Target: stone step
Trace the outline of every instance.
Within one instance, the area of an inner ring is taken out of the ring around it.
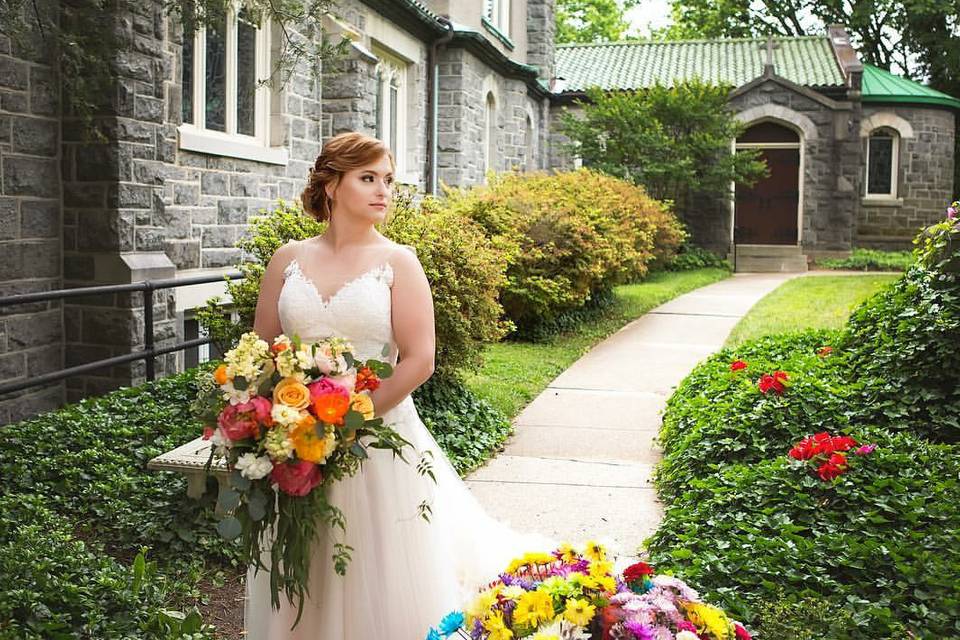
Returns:
[[[741,255],[737,259],[735,266],[737,273],[802,273],[808,270],[807,260],[804,256],[800,256],[787,258],[767,256],[762,257],[754,256],[745,257]]]
[[[802,255],[802,249],[797,245],[746,244],[737,244],[736,249],[738,258],[746,256],[770,256],[789,257]]]

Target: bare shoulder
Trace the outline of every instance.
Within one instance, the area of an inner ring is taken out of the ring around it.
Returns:
[[[424,270],[418,258],[416,250],[413,246],[396,243],[391,243],[389,256],[387,261],[391,266],[395,275],[395,280],[408,281],[425,279]]]
[[[271,258],[270,262],[271,266],[275,264],[281,267],[284,267],[297,255],[301,241],[292,239],[277,248]]]

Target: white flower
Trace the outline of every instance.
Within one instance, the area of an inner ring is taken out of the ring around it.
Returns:
[[[285,429],[280,428],[276,428],[268,431],[264,441],[264,446],[271,458],[277,462],[283,462],[293,455],[294,446]]]
[[[298,409],[284,405],[280,403],[277,403],[272,406],[271,413],[272,419],[277,423],[283,425],[292,425],[296,423],[301,419],[302,415],[301,411]]]
[[[223,435],[222,431],[218,426],[213,432],[210,441],[216,457],[221,458],[225,458],[230,447],[231,441]]]
[[[328,375],[333,371],[336,366],[336,362],[329,348],[321,348],[314,356],[315,363],[317,367],[323,374]]]
[[[684,630],[676,633],[676,640],[699,640],[699,637],[694,633],[690,631]]]
[[[230,380],[225,384],[220,386],[223,391],[223,396],[231,405],[235,405],[249,402],[254,390],[249,387],[243,390],[239,390],[235,388],[232,380]]]
[[[252,480],[257,480],[265,477],[270,474],[273,468],[273,464],[267,456],[258,456],[252,453],[247,453],[240,456],[235,465],[236,469],[240,470],[242,476]]]

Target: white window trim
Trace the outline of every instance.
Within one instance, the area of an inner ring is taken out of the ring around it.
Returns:
[[[484,7],[484,14],[497,30],[507,37],[511,38],[510,29],[510,16],[511,4],[510,0],[489,0],[490,4],[490,11],[488,14],[486,4]]]
[[[866,137],[866,147],[864,174],[864,192],[863,199],[869,201],[898,201],[899,154],[901,141],[901,137],[899,131],[890,127],[884,126],[873,130]],[[870,141],[873,136],[874,132],[881,128],[889,129],[893,134],[889,137],[892,141],[891,166],[891,172],[890,181],[891,189],[889,193],[869,193],[870,149]]]
[[[525,110],[526,118],[529,118],[531,139],[525,141],[525,154],[527,154],[524,171],[535,171],[539,170],[539,143],[537,121],[528,105],[527,109]]]
[[[234,2],[228,9],[226,24],[226,50],[234,53],[226,55],[226,132],[205,129],[206,106],[206,29],[197,29],[194,35],[193,69],[183,71],[193,73],[193,123],[181,123],[178,129],[178,145],[180,149],[208,154],[253,160],[273,164],[286,165],[290,156],[287,147],[270,147],[271,91],[268,85],[258,85],[255,91],[254,136],[236,133],[237,87],[236,83],[237,63],[237,15],[241,6],[239,2]],[[268,76],[270,72],[271,30],[269,21],[265,20],[256,31],[256,81]]]
[[[383,142],[389,145],[390,133],[389,89],[391,73],[395,73],[398,83],[397,106],[398,110],[396,115],[397,127],[397,149],[391,149],[396,163],[396,180],[401,183],[408,184],[418,184],[418,176],[411,174],[408,164],[407,130],[408,126],[408,92],[409,62],[387,52],[381,48],[374,46],[374,53],[381,61],[378,65],[378,71],[384,70],[376,91],[380,92],[380,103],[382,107],[381,120],[379,124],[383,137]]]

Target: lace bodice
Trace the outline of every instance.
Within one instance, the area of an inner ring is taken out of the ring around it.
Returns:
[[[296,334],[304,341],[321,339],[335,335],[348,339],[354,346],[357,357],[362,359],[375,358],[397,364],[397,347],[393,336],[391,314],[391,289],[394,274],[390,263],[384,262],[342,285],[329,299],[325,300],[294,258],[284,270],[284,280],[278,300],[278,312],[283,333],[291,337]],[[384,344],[390,349],[387,357],[383,355]]]

